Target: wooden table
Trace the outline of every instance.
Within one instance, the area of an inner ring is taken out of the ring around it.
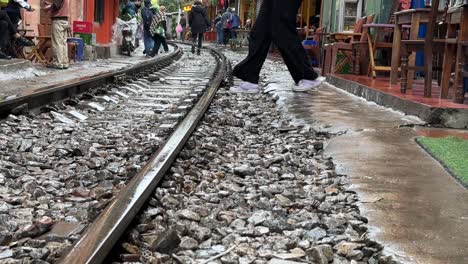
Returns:
[[[453,59],[456,51],[455,75],[454,88],[454,101],[457,103],[464,103],[464,97],[463,78],[458,74],[461,66],[460,63],[462,61],[461,56],[464,56],[462,49],[456,47],[458,46],[446,44],[445,48],[443,66],[444,71],[442,77],[441,89],[442,87],[441,96],[443,98],[448,98],[450,81],[452,71]],[[447,22],[448,26],[447,31],[447,39],[456,39],[456,43],[464,43],[468,42],[468,4],[461,6],[449,9],[447,13]],[[458,37],[457,34],[457,28],[458,32]]]
[[[379,71],[390,72],[392,67],[386,66],[375,66],[375,53],[376,49],[384,49],[382,48],[391,49],[393,44],[388,42],[384,42],[380,41],[381,33],[389,32],[393,32],[395,28],[395,24],[364,24],[363,27],[367,32],[367,40],[369,51],[369,58],[370,66],[369,70],[373,78],[376,78],[376,72]],[[375,33],[373,41],[370,34],[370,29],[374,29]]]
[[[399,68],[401,52],[402,26],[409,24],[411,25],[409,40],[417,40],[421,23],[428,23],[431,11],[431,8],[422,8],[420,9],[411,9],[398,12],[395,13],[395,22],[394,35],[392,47],[392,51],[391,72],[390,78],[391,84],[397,84],[398,80]],[[408,87],[411,87],[413,82],[414,76],[414,70],[410,70],[408,73]],[[415,63],[415,54],[413,53],[409,58],[409,65],[414,67]],[[441,11],[440,15],[444,14]]]
[[[51,60],[46,58],[46,54],[49,48],[51,48],[51,36],[37,36],[35,37],[38,41],[36,45],[28,59],[34,62],[38,62],[43,64],[47,64]]]

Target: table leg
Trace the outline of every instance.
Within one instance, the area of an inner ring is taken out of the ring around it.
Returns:
[[[396,24],[395,28],[394,33],[392,48],[392,54],[391,69],[390,78],[391,84],[397,84],[398,80],[400,58],[401,46],[401,28],[399,24],[398,26],[398,19],[396,19]]]
[[[464,69],[459,67],[465,67],[465,65],[461,63],[464,61],[461,57],[465,55],[463,48],[459,47],[457,50],[456,65],[456,71],[454,83],[454,103],[464,103],[464,78],[460,72]],[[464,43],[468,42],[468,7],[464,7],[461,15],[460,28],[458,38],[459,43]]]
[[[441,92],[441,98],[445,99],[448,98],[449,89],[452,70],[452,65],[455,53],[455,45],[449,44],[445,44],[444,55],[442,69]],[[447,36],[449,38],[454,38],[456,34],[456,29],[455,25],[451,24],[448,25]]]
[[[410,40],[417,40],[418,38],[420,23],[420,18],[421,18],[420,14],[414,14],[412,17],[411,25]],[[408,83],[407,87],[408,89],[412,89],[412,85],[414,81],[414,69],[410,69],[412,70],[408,70],[408,75],[407,80],[408,78]],[[413,51],[410,55],[408,64],[410,68],[415,66],[416,57],[416,53],[414,52]]]

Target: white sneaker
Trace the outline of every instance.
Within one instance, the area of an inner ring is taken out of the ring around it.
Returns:
[[[257,84],[252,83],[248,82],[242,82],[240,85],[231,87],[230,90],[231,92],[240,93],[249,93],[251,94],[260,92],[259,85]]]
[[[298,85],[293,87],[293,91],[298,92],[303,92],[316,88],[322,84],[326,79],[326,77],[321,76],[314,80],[303,80],[299,81]]]

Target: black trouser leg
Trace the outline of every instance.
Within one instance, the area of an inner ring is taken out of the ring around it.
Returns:
[[[233,75],[245,81],[253,83],[258,83],[261,69],[268,54],[271,42],[270,23],[272,16],[272,7],[273,5],[272,0],[263,1],[259,14],[251,30],[249,37],[249,51],[248,56],[233,69]]]
[[[302,0],[271,0],[263,2],[259,15],[251,31],[249,41],[249,54],[247,58],[236,66],[233,71],[233,75],[245,81],[258,84],[260,71],[267,56],[272,41],[278,47],[289,70],[291,75],[296,83],[303,79],[314,80],[319,76],[313,70],[296,30],[295,23],[297,12],[301,4]]]
[[[229,41],[231,37],[231,30],[229,29],[223,29],[223,37],[224,43],[225,45],[229,44]]]
[[[15,31],[18,27],[18,24],[21,19],[21,15],[20,13],[6,12],[10,19],[12,23],[14,28],[15,28]]]
[[[166,38],[164,37],[162,37],[162,45],[164,49],[164,51],[168,52],[169,50],[169,49]]]
[[[286,1],[280,0],[272,0],[273,3],[272,16],[277,19],[272,19],[270,26],[272,40],[279,49],[292,77],[297,84],[301,79],[314,80],[319,76],[314,71],[305,51],[303,47],[299,36],[296,29],[295,23],[297,12],[300,7],[302,0],[290,0]]]
[[[8,46],[8,42],[10,38],[10,36],[8,28],[8,24],[6,21],[0,20],[0,51]]]
[[[153,34],[154,46],[152,52],[152,56],[157,56],[155,55],[159,54],[159,50],[162,43],[162,37],[159,35],[155,34],[154,36]]]
[[[6,12],[2,10],[0,10],[0,21],[5,21],[7,24],[8,33],[11,35],[15,35],[17,33],[16,28],[12,22],[10,18]]]
[[[198,49],[201,49],[202,45],[203,37],[203,33],[199,33],[197,34],[198,36]]]

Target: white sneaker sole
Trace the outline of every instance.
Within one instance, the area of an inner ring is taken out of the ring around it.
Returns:
[[[293,91],[298,92],[305,92],[314,89],[318,88],[326,79],[326,77],[319,77],[314,81],[317,82],[308,86],[297,86],[293,87]]]
[[[232,87],[229,89],[231,92],[238,93],[255,94],[260,92],[260,90],[256,89],[258,90],[252,90],[242,89],[238,87]]]

